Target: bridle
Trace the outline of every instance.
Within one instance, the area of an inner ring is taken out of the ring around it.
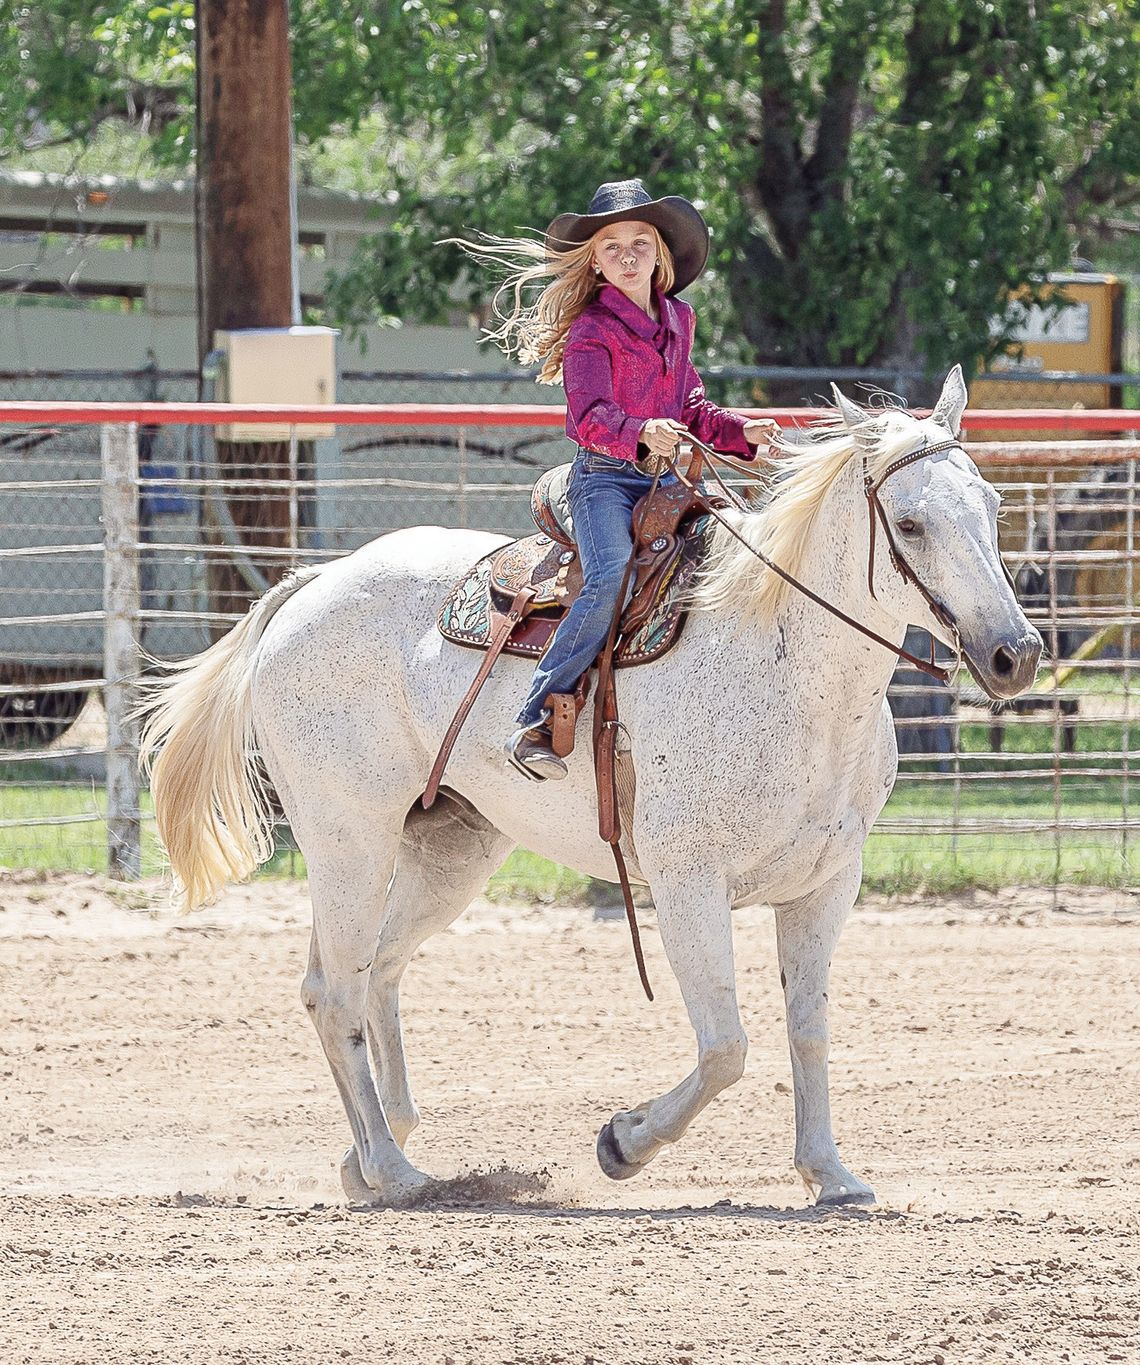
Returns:
[[[868,509],[870,538],[867,579],[871,596],[878,601],[874,580],[877,525],[881,522],[888,547],[890,562],[905,583],[913,585],[927,604],[934,618],[953,636],[958,665],[963,657],[955,615],[927,589],[897,544],[879,496],[881,488],[892,475],[932,455],[955,449],[961,450],[960,437],[952,437],[944,441],[924,445],[894,461],[875,480],[869,471],[867,455],[863,455],[863,485]],[[927,675],[943,683],[949,682],[953,672],[935,663],[933,635],[929,660],[925,660],[894,644],[823,598],[778,565],[744,538],[719,512],[716,506],[704,496],[694,480],[679,469],[675,460],[666,460],[668,467],[695,496],[702,508],[767,567],[799,592],[843,622]],[[714,464],[722,463],[761,483],[763,477],[689,434],[683,438],[683,444],[692,445],[708,459],[710,471],[721,489],[740,510],[747,507],[724,483]],[[1013,582],[1003,561],[1003,571],[1012,588]]]
[[[878,600],[874,579],[877,524],[881,522],[891,564],[906,584],[910,583],[925,601],[934,618],[953,636],[957,658],[960,665],[962,653],[956,618],[952,612],[927,589],[897,544],[886,513],[879,498],[879,492],[886,480],[897,472],[931,456],[951,450],[961,450],[960,433],[941,442],[926,444],[896,460],[885,469],[876,481],[869,472],[867,455],[863,455],[863,486],[868,508],[869,526],[868,585],[873,600]],[[922,670],[947,682],[950,673],[934,664],[934,638],[932,634],[929,667]]]

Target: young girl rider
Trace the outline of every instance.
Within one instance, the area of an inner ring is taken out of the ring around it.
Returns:
[[[633,508],[651,485],[657,459],[673,456],[685,434],[750,460],[775,432],[774,423],[748,420],[711,404],[690,358],[696,319],[692,307],[675,297],[703,272],[709,251],[709,229],[695,205],[676,195],[653,200],[638,179],[600,185],[585,214],[561,213],[547,228],[543,242],[520,239],[486,239],[471,252],[517,263],[503,287],[513,296],[513,309],[491,337],[526,363],[540,363],[538,382],[563,384],[567,402],[566,434],[577,444],[568,493],[584,584],[538,664],[506,751],[509,761],[532,778],[562,778],[568,769],[552,749],[545,700],[550,693],[570,692],[604,646],[631,548]],[[538,280],[553,276],[535,302],[526,307],[521,290]],[[535,262],[518,269],[519,257]]]

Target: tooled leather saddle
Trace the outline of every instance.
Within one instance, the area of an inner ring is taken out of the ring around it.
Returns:
[[[495,619],[506,617],[519,593],[527,593],[519,616],[502,646],[501,652],[536,659],[544,653],[557,627],[582,588],[583,579],[566,492],[569,464],[544,472],[532,493],[532,512],[539,532],[501,547],[477,562],[449,593],[438,613],[437,625],[444,637],[459,645],[484,650],[491,646]],[[677,640],[685,617],[684,600],[706,550],[709,523],[706,517],[691,517],[690,491],[679,484],[660,486],[649,509],[638,553],[634,589],[621,620],[614,662],[618,668],[649,662],[662,656]]]
[[[642,983],[649,998],[653,998],[644,967],[630,888],[620,844],[619,785],[626,795],[627,819],[632,773],[619,784],[617,744],[618,727],[614,669],[646,663],[661,657],[678,639],[685,617],[687,594],[706,553],[713,523],[704,509],[730,505],[700,484],[703,457],[697,448],[683,480],[657,481],[633,510],[634,547],[622,588],[626,606],[597,662],[598,686],[594,717],[594,751],[599,810],[599,833],[613,848]],[[570,464],[543,473],[532,492],[532,510],[538,533],[500,547],[475,563],[449,593],[438,613],[437,624],[445,639],[484,652],[484,659],[446,734],[421,799],[425,809],[434,804],[455,741],[496,659],[503,653],[539,658],[583,584],[567,493]],[[552,694],[545,701],[552,714],[553,748],[561,757],[573,752],[575,721],[588,696],[588,674],[571,694]]]

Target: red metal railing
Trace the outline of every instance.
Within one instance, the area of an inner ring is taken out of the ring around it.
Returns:
[[[254,406],[213,403],[109,403],[30,401],[0,404],[0,424],[170,424],[207,425],[246,423],[309,425],[320,424],[402,426],[484,426],[560,428],[566,419],[563,405],[366,404]],[[1140,431],[1140,409],[979,409],[967,412],[963,422],[967,430],[1111,433]],[[740,408],[745,416],[773,419],[784,426],[801,425],[835,413],[833,409],[789,408]]]

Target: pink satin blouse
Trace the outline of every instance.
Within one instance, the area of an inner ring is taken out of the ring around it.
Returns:
[[[571,326],[563,360],[564,387],[567,400],[566,434],[578,444],[601,454],[636,460],[639,433],[647,418],[672,418],[689,428],[699,439],[719,449],[751,459],[756,453],[743,436],[746,419],[719,407],[705,397],[704,385],[690,360],[696,317],[690,304],[655,292],[661,322],[656,322],[616,287],[608,284]]]

